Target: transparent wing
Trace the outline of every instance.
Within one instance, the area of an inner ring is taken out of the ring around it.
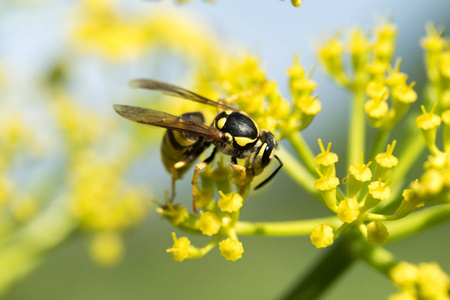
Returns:
[[[221,108],[221,109],[226,110],[238,111],[237,109],[219,102],[213,101],[188,90],[175,86],[169,84],[148,79],[137,79],[129,82],[129,86],[133,88],[140,88],[154,90],[164,92],[162,93],[181,98],[186,99],[208,105]]]
[[[205,137],[205,138],[217,141],[222,141],[223,133],[219,130],[213,127],[169,114],[164,112],[145,108],[123,105],[114,105],[115,111],[123,117],[135,122],[148,125],[161,127],[168,129],[187,133],[199,136]]]

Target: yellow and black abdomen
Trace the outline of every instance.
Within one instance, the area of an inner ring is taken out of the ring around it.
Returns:
[[[178,179],[188,170],[195,160],[204,150],[209,144],[203,137],[179,131],[167,130],[163,138],[161,149],[161,154],[163,163],[167,171],[173,175],[174,179]],[[197,122],[204,124],[204,118],[202,113],[198,112],[184,113],[178,118]]]

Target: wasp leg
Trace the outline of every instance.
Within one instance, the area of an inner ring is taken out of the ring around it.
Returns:
[[[246,172],[246,168],[242,166],[241,166],[237,163],[237,159],[234,157],[232,157],[231,160],[231,167],[236,171],[240,172],[240,177],[239,175],[240,181],[240,185],[239,194],[244,194],[245,190]]]
[[[211,163],[215,156],[216,150],[215,148],[214,148],[209,157],[204,160],[204,161],[200,163],[195,166],[194,172],[192,180],[193,194],[193,210],[195,214],[197,212],[196,205],[196,191],[195,189],[198,183],[198,172],[206,167]]]
[[[176,195],[176,189],[175,184],[176,186],[176,180],[181,178],[182,174],[180,174],[179,170],[189,164],[198,157],[198,153],[194,153],[182,161],[180,161],[174,164],[171,169],[172,182],[171,185],[171,195],[168,202],[172,203]]]

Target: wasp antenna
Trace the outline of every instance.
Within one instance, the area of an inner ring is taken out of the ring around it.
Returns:
[[[266,179],[253,189],[255,190],[259,189],[269,182],[279,171],[282,168],[283,164],[283,163],[280,158],[276,155],[274,157],[278,160],[279,164],[278,168]]]

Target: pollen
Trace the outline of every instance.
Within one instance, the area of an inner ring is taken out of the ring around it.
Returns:
[[[241,258],[244,251],[242,244],[242,243],[235,239],[231,238],[227,238],[227,239],[220,242],[219,244],[219,248],[222,256],[226,258],[228,260],[235,261]]]
[[[201,232],[205,235],[211,236],[219,232],[221,225],[221,221],[218,216],[214,213],[213,212],[209,212],[203,213],[205,212],[201,211],[200,214],[201,215],[199,219],[199,228]]]
[[[178,239],[177,238],[175,232],[172,232],[172,237],[174,241],[172,248],[166,250],[166,252],[171,253],[175,261],[180,261],[180,262],[188,258],[189,254],[189,249],[191,244],[190,240],[186,237],[182,237]]]
[[[318,248],[324,248],[329,246],[333,244],[334,240],[334,235],[332,227],[329,226],[324,224],[321,224],[314,229],[311,234],[310,237],[312,244]]]
[[[221,210],[225,212],[233,212],[237,211],[242,207],[243,203],[243,199],[241,195],[236,193],[235,191],[231,193],[225,195],[222,191],[218,191],[221,196],[220,201],[219,199],[218,205]]]

